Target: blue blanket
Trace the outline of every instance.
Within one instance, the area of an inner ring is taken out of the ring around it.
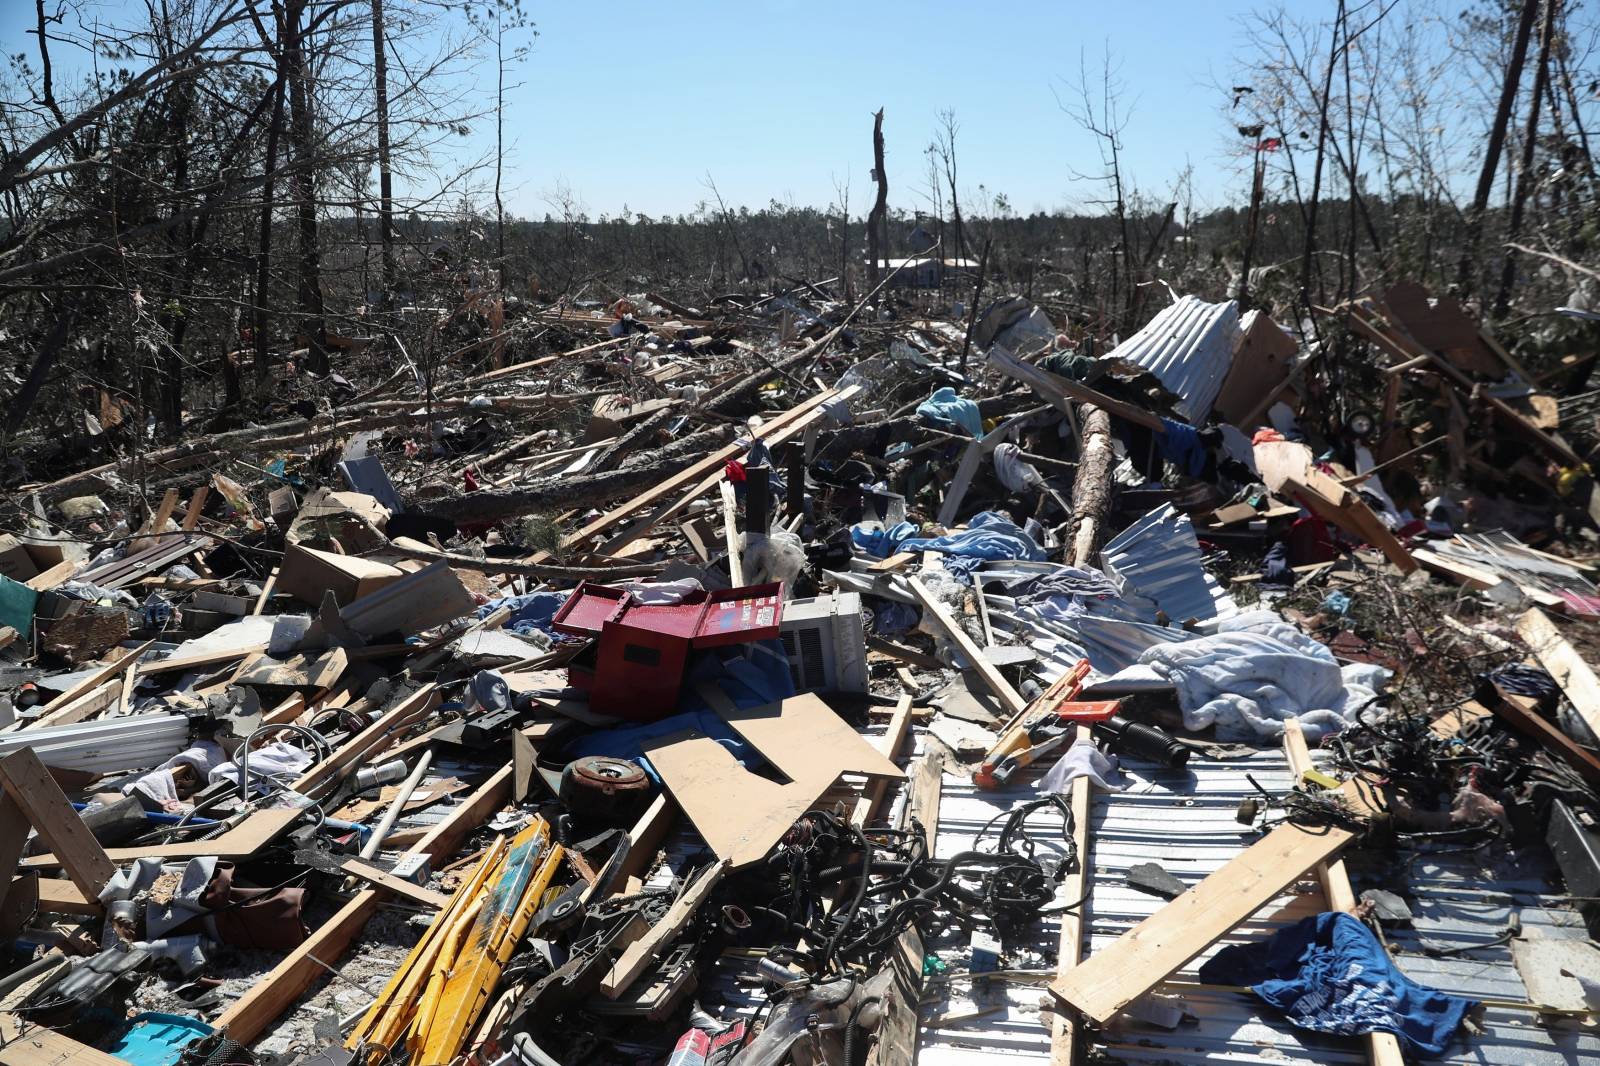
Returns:
[[[1433,1056],[1441,1055],[1473,1002],[1415,983],[1398,970],[1367,927],[1347,913],[1329,912],[1307,918],[1261,942],[1224,947],[1198,970],[1202,983],[1248,986],[1266,1002],[1284,1011],[1295,1025],[1319,1032],[1347,1035],[1384,1031],[1395,1034],[1412,1052]]]

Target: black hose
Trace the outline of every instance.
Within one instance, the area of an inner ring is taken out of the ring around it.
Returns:
[[[861,999],[853,1008],[848,1018],[845,1028],[844,1043],[843,1066],[854,1066],[855,1056],[854,1057],[858,1017],[867,1006],[881,1002],[881,996],[869,996]]]

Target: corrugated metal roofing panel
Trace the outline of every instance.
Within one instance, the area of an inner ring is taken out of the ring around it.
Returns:
[[[1168,503],[1147,513],[1107,543],[1101,553],[1102,567],[1129,597],[1135,592],[1152,600],[1174,621],[1225,619],[1238,613],[1237,605],[1203,565],[1203,557],[1191,520]]]
[[[1150,322],[1103,358],[1110,360],[1124,360],[1148,370],[1179,400],[1174,409],[1192,424],[1199,425],[1209,413],[1231,366],[1240,328],[1237,302],[1213,304],[1188,294],[1156,315]]]
[[[1283,755],[1273,748],[1238,759],[1193,758],[1186,773],[1135,765],[1125,767],[1134,785],[1124,793],[1095,792],[1091,828],[1092,895],[1085,909],[1087,952],[1102,949],[1166,903],[1126,885],[1127,872],[1136,863],[1156,861],[1186,884],[1199,882],[1257,839],[1233,818],[1239,799],[1259,795],[1246,774],[1270,791],[1284,791],[1292,783]],[[1466,855],[1424,857],[1411,864],[1409,885],[1419,930],[1391,933],[1397,964],[1415,979],[1467,996],[1520,1000],[1526,997],[1505,945],[1491,943],[1505,927],[1514,901],[1525,928],[1546,935],[1582,935],[1581,920],[1560,898],[1544,894],[1543,861],[1520,854],[1487,871]],[[1200,963],[1223,944],[1256,940],[1321,909],[1320,888],[1308,878],[1179,971],[1162,992],[1183,998],[1197,1019],[1171,1031],[1123,1019],[1091,1037],[1091,1057],[1134,1063],[1349,1064],[1367,1061],[1362,1042],[1296,1029],[1248,995],[1188,985]],[[953,1025],[925,1018],[923,1066],[981,1066],[980,1056],[1004,1055],[1008,1062],[1049,1062],[1049,1032],[1036,1013],[1029,1042],[1026,1009],[1048,993],[1033,983],[1008,989],[1003,1010]],[[1469,1061],[1487,1066],[1545,1066],[1600,1060],[1600,1034],[1573,1026],[1542,1026],[1532,1013],[1492,1007],[1483,1014],[1484,1033],[1464,1034],[1441,1061]],[[941,806],[939,853],[971,844],[975,826],[1035,794],[1039,766],[1005,792],[981,792],[947,774]],[[1464,957],[1434,958],[1414,953],[1420,936],[1442,947],[1471,946]],[[1027,946],[1043,951],[1059,936],[1059,925],[1047,919]],[[1395,876],[1393,857],[1373,855],[1375,873],[1389,881]],[[1358,870],[1361,852],[1349,855]]]

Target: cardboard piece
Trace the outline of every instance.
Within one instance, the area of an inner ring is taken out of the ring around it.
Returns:
[[[656,738],[644,744],[644,751],[674,798],[719,858],[727,859],[734,871],[762,859],[792,826],[844,773],[860,773],[872,778],[901,779],[905,774],[886,756],[866,742],[815,695],[806,694],[756,708],[738,709],[725,699],[713,702],[719,714],[787,780],[785,784],[746,770],[721,743],[692,731]]]
[[[398,581],[405,575],[397,568],[385,563],[308,548],[297,544],[290,544],[285,552],[276,581],[275,591],[291,595],[316,607],[322,603],[324,592],[332,592],[337,603],[342,607]]]

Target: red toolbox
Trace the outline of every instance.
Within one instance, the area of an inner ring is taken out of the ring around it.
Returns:
[[[552,620],[553,628],[565,634],[596,638],[592,661],[587,653],[569,666],[569,683],[590,692],[590,708],[596,712],[637,721],[652,721],[675,712],[690,650],[778,638],[783,604],[781,582],[694,594],[675,604],[645,604],[628,591],[586,582],[581,582]]]

